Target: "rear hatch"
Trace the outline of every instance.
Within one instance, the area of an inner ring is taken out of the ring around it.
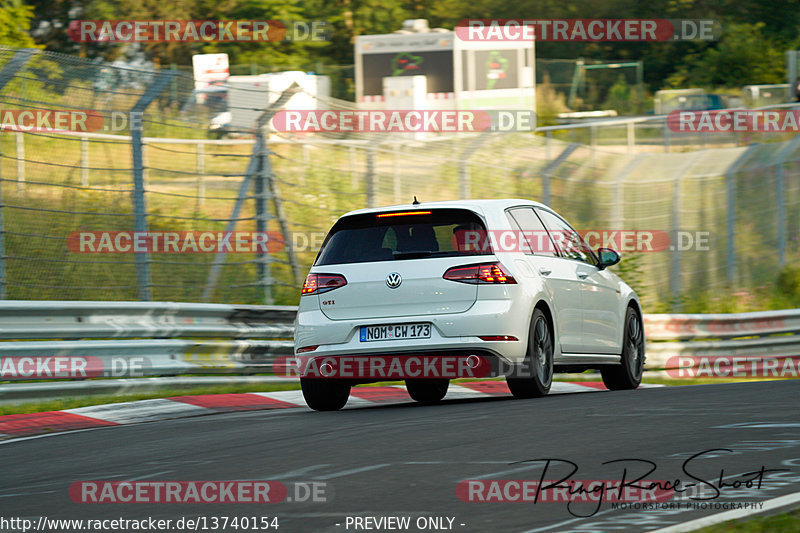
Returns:
[[[491,260],[492,252],[478,245],[486,231],[484,223],[475,212],[464,209],[421,209],[393,212],[352,215],[339,220],[326,238],[311,273],[341,275],[347,280],[346,285],[318,295],[321,310],[328,318],[336,320],[381,318],[466,312],[477,299],[478,285],[447,280],[442,277],[449,268]]]

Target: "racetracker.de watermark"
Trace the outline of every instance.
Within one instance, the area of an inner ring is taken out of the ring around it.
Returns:
[[[302,503],[307,502],[329,502],[328,485],[324,482],[294,482],[286,484],[278,481],[265,480],[183,481],[132,481],[90,480],[73,482],[68,489],[70,499],[77,503],[100,504],[266,504],[286,502]]]
[[[273,231],[260,232],[238,231],[184,231],[162,232],[110,231],[81,231],[70,233],[67,239],[68,249],[74,253],[167,253],[174,254],[197,253],[275,253],[284,249],[284,240],[281,233]]]
[[[662,19],[516,19],[465,19],[458,22],[455,29],[457,38],[466,41],[534,41],[567,42],[639,42],[713,40],[718,39],[722,33],[722,27],[717,21],[696,19],[672,20]]]
[[[795,378],[800,377],[800,356],[775,357],[769,356],[671,356],[665,364],[668,376],[676,378]]]
[[[116,132],[142,126],[143,120],[143,112],[129,112],[113,111],[106,114],[97,110],[49,109],[0,109],[0,129],[8,131],[31,132],[57,132],[61,131],[84,132]]]
[[[667,117],[667,124],[670,130],[677,132],[720,132],[724,133],[739,132],[765,132],[800,133],[800,110],[759,110],[737,109],[729,110],[696,111],[672,111]]]
[[[103,377],[142,377],[149,374],[153,365],[149,358],[142,356],[119,356],[107,357],[83,356],[51,355],[32,355],[28,356],[6,356],[0,357],[0,380],[68,379],[77,379]]]
[[[277,112],[272,120],[272,127],[278,132],[338,132],[401,133],[434,132],[449,133],[495,131],[499,132],[532,131],[536,129],[536,113],[527,110],[340,110],[283,110]]]
[[[108,43],[125,43],[134,42],[151,43],[174,42],[241,42],[324,41],[330,40],[330,30],[326,21],[315,21],[245,20],[77,20],[70,22],[67,33],[73,41],[83,43],[95,42]]]

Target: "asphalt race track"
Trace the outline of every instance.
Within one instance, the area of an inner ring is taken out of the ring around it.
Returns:
[[[409,531],[418,531],[417,518],[442,518],[428,522],[427,531],[500,532],[557,531],[650,531],[726,511],[725,505],[766,501],[797,492],[800,481],[800,380],[641,389],[635,391],[556,395],[540,399],[517,400],[507,397],[447,401],[440,405],[424,406],[413,403],[318,413],[302,409],[242,412],[88,430],[0,443],[0,516],[88,519],[206,517],[206,531],[213,531],[211,517],[278,517],[281,532],[397,531],[366,522],[372,529],[354,528],[355,517],[410,517]],[[610,503],[527,502],[462,502],[455,491],[459,481],[470,479],[531,480],[564,478],[572,468],[567,460],[578,467],[571,480],[619,480],[627,467],[626,480],[646,472],[644,459],[655,463],[655,470],[644,479],[695,482],[705,490],[709,507],[688,509],[690,500],[672,500],[674,508],[612,509]],[[319,501],[286,501],[270,504],[201,504],[189,503],[89,504],[72,502],[68,490],[72,483],[87,480],[130,481],[275,480],[287,485],[289,499],[310,482],[320,483]]]

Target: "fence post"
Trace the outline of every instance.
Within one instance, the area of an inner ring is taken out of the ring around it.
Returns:
[[[459,160],[458,173],[458,181],[459,199],[469,199],[471,191],[469,161],[471,154],[465,152]]]
[[[8,82],[12,80],[16,74],[25,66],[32,56],[41,52],[39,49],[26,49],[17,50],[14,55],[4,66],[0,72],[0,90],[2,90]],[[2,194],[2,181],[0,181],[0,299],[6,299],[7,295],[6,263],[5,242],[5,233],[3,217],[3,208],[4,202]]]
[[[365,178],[366,184],[367,208],[373,208],[377,206],[377,177],[375,171],[375,150],[374,145],[370,145],[367,149],[366,156],[366,173]]]
[[[356,155],[354,146],[350,145],[348,148],[348,155],[349,171],[352,189],[358,189],[359,183],[358,173],[355,172],[356,162]]]
[[[728,169],[725,174],[726,192],[726,238],[727,242],[726,255],[726,275],[728,283],[732,285],[735,284],[737,276],[737,260],[735,235],[736,213],[736,174],[747,159],[751,150],[757,145],[752,145],[744,149],[741,153]]]
[[[89,186],[89,142],[87,137],[82,137],[80,142],[81,146],[81,184],[84,188]]]
[[[681,305],[678,299],[680,295],[681,286],[680,249],[677,242],[680,229],[681,219],[680,213],[681,187],[681,179],[686,172],[691,168],[696,160],[702,156],[702,152],[696,151],[687,155],[684,163],[676,170],[673,177],[674,181],[672,195],[671,232],[671,266],[669,280],[669,285],[671,294],[676,306],[680,309]]]
[[[550,181],[555,172],[562,163],[581,145],[577,143],[571,143],[554,159],[543,168],[541,172],[542,182],[542,203],[549,206],[551,197],[550,190]]]
[[[635,123],[629,122],[627,125],[626,132],[627,148],[629,153],[635,151]]]
[[[398,151],[399,153],[398,143],[393,143],[392,158],[393,184],[393,197],[394,203],[401,203],[401,183],[399,174],[399,170]]]
[[[793,153],[800,142],[800,136],[795,136],[792,140],[787,142],[783,148],[777,153],[774,160],[776,181],[775,185],[776,207],[777,241],[779,265],[782,268],[785,264],[786,242],[786,215],[785,180],[784,165],[788,155]]]
[[[198,207],[204,205],[205,197],[204,166],[204,143],[198,143],[196,149],[196,171],[198,176],[197,187],[197,192],[198,198],[197,203]]]
[[[148,225],[145,198],[144,169],[144,149],[142,119],[134,120],[134,116],[141,117],[146,109],[152,102],[166,87],[174,75],[174,71],[168,70],[162,70],[157,75],[153,83],[147,87],[145,92],[130,110],[131,118],[130,122],[133,168],[133,176],[134,232],[143,234],[147,232]],[[149,253],[135,253],[137,277],[137,290],[139,299],[145,301],[152,300],[151,287],[150,262]]]
[[[22,132],[15,132],[17,167],[17,187],[19,191],[24,190],[24,182],[26,181],[25,153],[24,136]]]
[[[3,185],[2,176],[2,172],[0,172],[0,299],[6,299],[7,295],[6,286],[7,288],[6,269],[5,237],[4,218],[4,210],[3,212],[4,202],[2,186]],[[2,165],[2,157],[0,157],[0,165]]]
[[[635,170],[648,155],[646,154],[637,154],[618,173],[614,182],[614,189],[610,220],[613,225],[611,231],[621,231],[629,229],[624,226],[624,186],[626,178]]]
[[[267,155],[267,144],[263,129],[260,124],[256,136],[256,155],[258,162],[254,185],[254,193],[256,205],[256,232],[260,235],[266,235],[270,214],[268,208],[268,202],[270,198],[270,190],[266,183],[272,179],[271,164]],[[271,287],[273,281],[271,275],[271,254],[266,250],[257,250],[257,264],[258,284],[262,286],[264,305],[270,305],[274,303]]]
[[[296,82],[289,86],[276,101],[260,115],[256,122],[256,140],[254,144],[253,152],[239,190],[235,204],[226,228],[225,232],[230,233],[234,231],[238,217],[249,191],[251,180],[255,181],[256,215],[257,227],[264,227],[258,231],[266,231],[266,223],[268,216],[266,205],[266,200],[272,193],[272,172],[263,128],[280,108],[292,97],[299,87]],[[202,296],[203,301],[211,299],[216,289],[218,279],[227,253],[225,249],[220,249],[213,260]],[[259,275],[259,283],[266,281],[271,281],[268,270],[271,259],[263,257],[269,250],[257,251],[257,256]],[[267,286],[265,290],[265,300],[271,301],[271,287]],[[280,219],[285,241],[289,244],[288,232]],[[290,251],[290,259],[294,273],[295,268],[293,255]],[[272,195],[276,206],[276,211],[280,213],[280,206]]]

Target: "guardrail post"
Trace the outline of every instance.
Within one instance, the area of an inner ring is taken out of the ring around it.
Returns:
[[[133,193],[134,215],[134,232],[142,234],[146,233],[148,228],[145,198],[143,125],[141,118],[146,109],[168,84],[174,75],[174,71],[162,70],[157,75],[154,82],[148,86],[145,92],[130,110],[131,139],[133,166],[133,181],[134,189]],[[137,276],[137,284],[138,296],[140,300],[148,301],[152,300],[149,253],[135,253]]]

